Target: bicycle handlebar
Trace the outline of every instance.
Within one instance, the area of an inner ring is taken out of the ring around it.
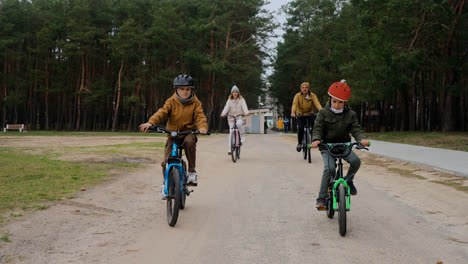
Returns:
[[[165,133],[169,135],[173,138],[176,138],[183,135],[192,134],[196,135],[198,134],[204,135],[208,135],[212,134],[210,132],[204,133],[199,132],[201,131],[195,130],[182,132],[178,131],[170,131],[165,128],[155,125],[148,128],[148,130],[149,133]]]
[[[312,114],[303,115],[299,114],[296,114],[296,117],[303,117],[316,116],[317,114],[316,113],[312,113]]]
[[[351,152],[353,146],[357,146],[354,148],[358,149],[362,149],[369,150],[367,147],[363,147],[360,142],[356,142],[336,143],[322,143],[322,142],[318,145],[321,146],[326,147],[327,152],[332,156],[338,158],[342,158],[348,156]],[[335,148],[342,148],[344,149],[342,153],[338,154],[333,153],[332,150]],[[370,143],[369,141],[369,145],[370,147]]]
[[[242,117],[245,115],[241,114],[239,115],[226,115],[227,117],[231,117],[236,119],[238,117]]]

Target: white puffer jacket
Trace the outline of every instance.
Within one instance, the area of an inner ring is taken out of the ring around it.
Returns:
[[[224,108],[221,114],[222,115],[244,115],[249,113],[249,111],[247,107],[247,105],[243,97],[239,97],[238,99],[228,99]],[[233,118],[229,117],[229,121],[233,121]]]

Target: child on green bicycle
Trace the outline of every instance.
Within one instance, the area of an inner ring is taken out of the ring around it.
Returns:
[[[196,128],[202,133],[206,133],[208,127],[206,117],[203,111],[202,104],[193,92],[194,86],[194,82],[191,76],[183,74],[175,78],[173,85],[175,92],[173,96],[166,100],[165,105],[161,108],[150,118],[148,122],[140,125],[141,132],[147,132],[149,127],[160,123],[167,119],[166,130],[185,132]],[[187,182],[192,185],[197,185],[197,173],[195,169],[196,155],[196,147],[197,137],[191,133],[182,137],[182,145],[185,151],[188,163],[188,178]],[[161,164],[163,171],[163,179],[166,166],[166,161],[171,154],[173,141],[170,137],[166,142],[164,160]],[[161,198],[165,200],[164,185],[161,190]]]
[[[351,92],[349,87],[343,79],[341,82],[335,82],[329,88],[328,93],[330,97],[324,109],[320,110],[315,122],[312,139],[312,148],[317,148],[321,142],[326,143],[342,143],[351,141],[350,134],[364,147],[368,146],[369,142],[365,138],[361,127],[358,122],[356,113],[348,106],[347,102],[351,96]],[[324,169],[322,177],[320,189],[316,205],[317,209],[325,209],[326,205],[325,197],[327,196],[327,189],[330,178],[335,174],[335,165],[336,159],[330,155],[325,149],[320,149],[324,164]],[[345,178],[348,182],[351,195],[357,195],[357,190],[353,182],[354,175],[358,170],[360,166],[360,159],[355,153],[351,151],[350,155],[344,158],[350,165],[350,167]]]

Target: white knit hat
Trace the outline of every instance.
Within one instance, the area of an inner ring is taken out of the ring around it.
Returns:
[[[237,86],[235,85],[234,85],[231,90],[231,94],[234,92],[238,92],[239,94],[239,90]]]

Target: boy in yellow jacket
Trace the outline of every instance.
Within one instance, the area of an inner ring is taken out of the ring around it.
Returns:
[[[193,92],[194,84],[192,77],[182,74],[175,78],[173,85],[175,92],[173,96],[166,100],[165,105],[154,114],[150,118],[148,122],[140,125],[140,131],[146,133],[149,127],[160,123],[167,119],[166,130],[185,132],[196,128],[202,133],[206,133],[208,128],[206,117],[203,111],[202,104]],[[195,169],[196,159],[196,147],[197,137],[192,134],[188,134],[180,138],[188,161],[188,183],[196,186],[198,183],[197,178],[198,176]],[[161,164],[163,171],[163,178],[166,165],[166,161],[171,153],[173,141],[170,137],[166,142],[164,160]],[[161,197],[165,200],[164,186],[162,186]]]

